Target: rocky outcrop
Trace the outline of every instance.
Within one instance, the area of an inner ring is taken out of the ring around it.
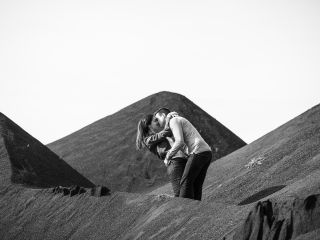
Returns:
[[[320,230],[320,194],[315,195],[311,195],[303,199],[298,199],[283,201],[269,200],[258,202],[250,212],[242,225],[228,236],[222,238],[225,240],[284,240],[297,239],[304,235],[305,236],[310,233]]]
[[[100,197],[110,195],[110,191],[107,187],[103,186],[96,186],[92,188],[88,189],[87,189],[83,187],[77,186],[66,187],[58,186],[52,189],[52,193],[57,194],[61,194],[64,196],[68,196],[72,197],[78,195],[86,193],[88,193],[92,196]]]

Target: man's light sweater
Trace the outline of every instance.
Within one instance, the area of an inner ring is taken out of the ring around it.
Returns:
[[[210,146],[206,143],[197,130],[188,120],[182,117],[178,116],[171,119],[169,125],[170,123],[170,128],[172,131],[175,141],[172,147],[169,151],[167,155],[166,159],[171,159],[184,145],[185,144],[188,148],[189,154],[195,154],[207,151],[211,151],[211,150]]]

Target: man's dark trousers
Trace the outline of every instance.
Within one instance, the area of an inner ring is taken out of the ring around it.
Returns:
[[[199,153],[190,155],[186,164],[180,184],[180,197],[193,199],[197,200],[201,200],[202,194],[202,188],[205,177],[212,158],[212,151],[206,151]]]

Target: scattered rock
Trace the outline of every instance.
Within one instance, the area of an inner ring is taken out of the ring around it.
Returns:
[[[110,189],[106,188],[108,187],[102,186],[98,186],[91,188],[91,196],[95,196],[98,197],[110,195]]]
[[[266,159],[260,156],[255,158],[254,158],[250,160],[248,164],[245,165],[246,168],[253,168],[254,166],[261,165],[263,160],[264,160]]]
[[[166,194],[161,194],[156,196],[157,200],[161,201],[174,198],[172,195]]]
[[[52,192],[55,194],[59,194],[61,193],[65,196],[69,196],[71,197],[77,195],[84,194],[82,193],[90,192],[90,195],[98,197],[110,195],[110,191],[107,187],[103,186],[98,186],[91,188],[90,187],[90,191],[88,191],[88,189],[78,186],[65,187],[61,186],[58,186],[54,188],[53,187]]]
[[[56,186],[58,187],[53,188],[52,192],[56,194],[62,193],[65,196],[69,195],[71,197],[75,195],[79,195],[86,192],[86,189],[82,187],[78,186],[65,187],[61,186]]]

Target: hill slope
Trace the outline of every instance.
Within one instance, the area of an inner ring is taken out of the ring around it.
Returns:
[[[268,196],[273,193],[280,196],[286,196],[312,193],[318,190],[320,185],[320,105],[318,105],[300,115],[276,129],[248,145],[212,163],[208,170],[207,177],[204,184],[204,197],[212,201],[233,204],[244,204],[258,200]],[[168,184],[151,192],[151,194],[158,194],[171,193],[171,186]]]
[[[222,157],[245,145],[243,141],[220,123],[205,112],[185,97],[178,94],[167,92],[161,92],[145,98],[127,107],[112,115],[108,116],[85,127],[74,133],[48,145],[48,147],[64,159],[72,166],[85,176],[96,184],[106,185],[113,190],[121,191],[138,192],[147,191],[168,181],[165,168],[162,162],[147,151],[138,152],[135,148],[136,131],[138,122],[145,114],[152,113],[160,107],[165,106],[180,113],[183,116],[189,119],[201,133],[207,142],[216,150],[215,159]]]
[[[41,187],[78,185],[86,187],[92,187],[95,185],[84,177],[37,140],[30,135],[4,115],[0,113],[0,185],[5,185],[13,183],[21,184],[34,187]]]

